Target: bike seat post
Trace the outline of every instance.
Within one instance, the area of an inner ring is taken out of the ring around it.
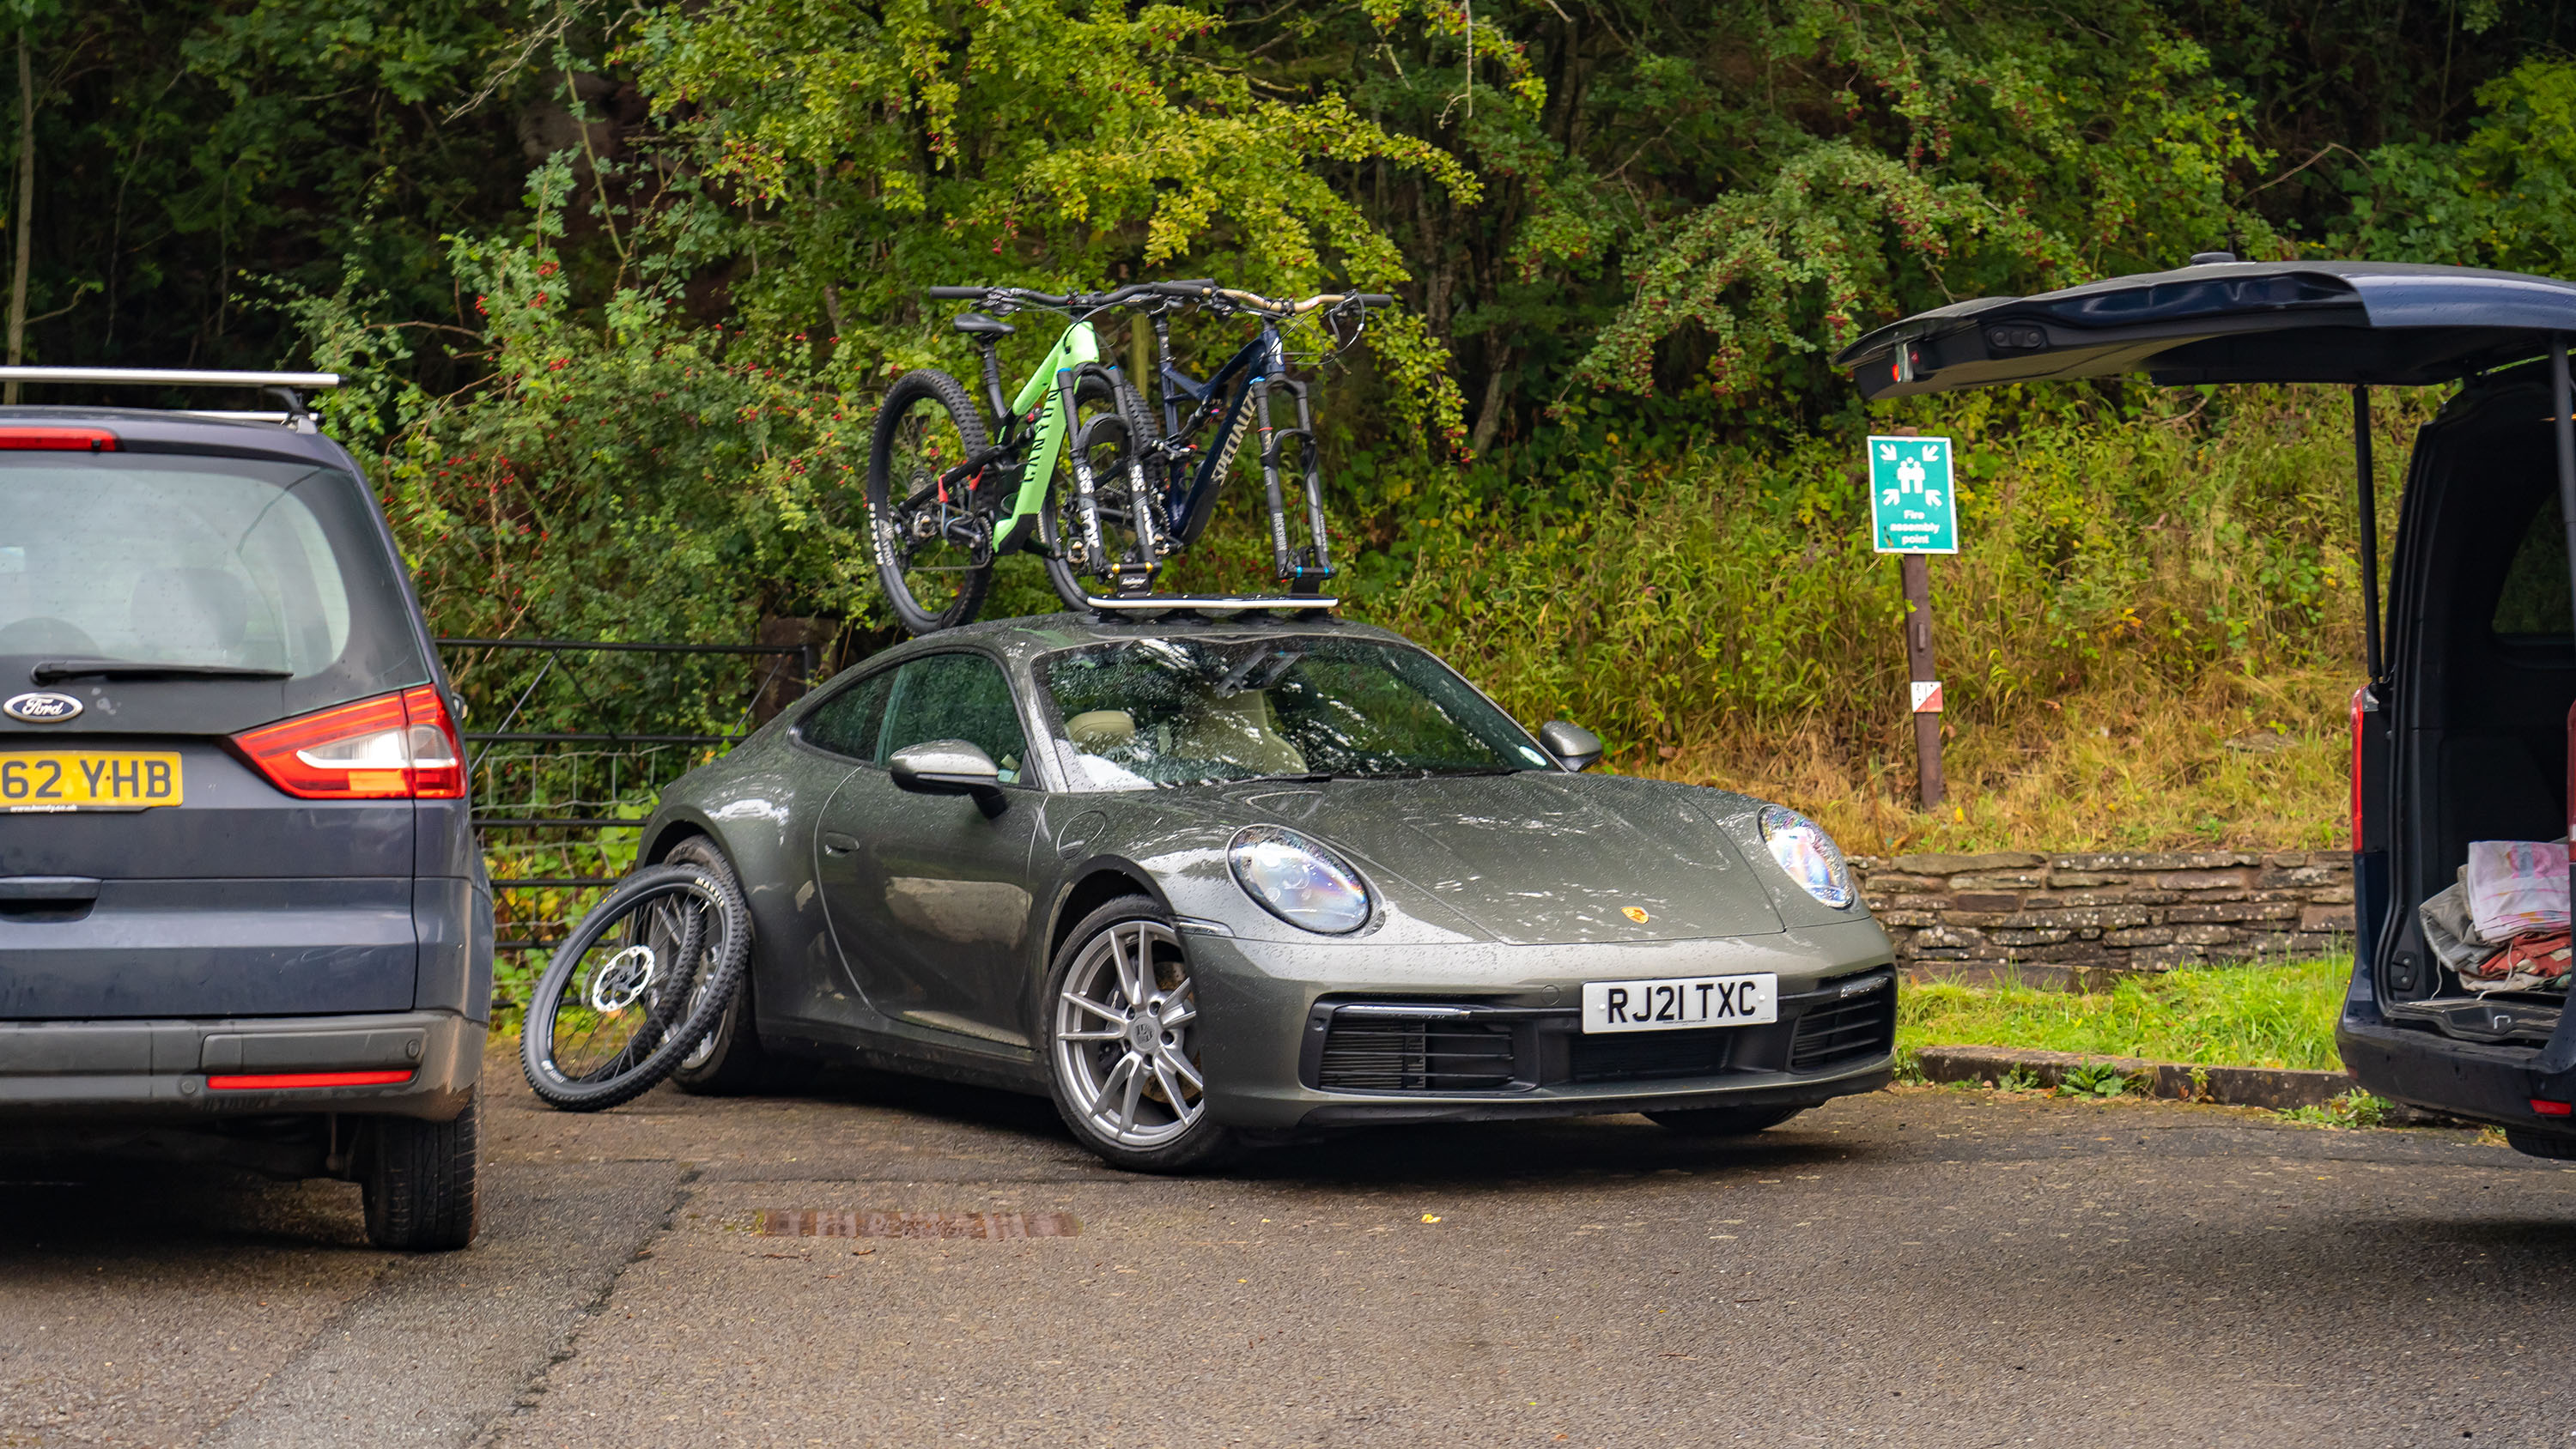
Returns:
[[[1004,418],[1008,408],[998,356],[998,338],[978,337],[982,375],[990,416],[997,420]]]

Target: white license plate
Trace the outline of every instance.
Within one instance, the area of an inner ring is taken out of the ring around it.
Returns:
[[[1586,983],[1583,988],[1582,1029],[1586,1034],[1680,1029],[1773,1023],[1777,1021],[1778,977],[1773,973]]]

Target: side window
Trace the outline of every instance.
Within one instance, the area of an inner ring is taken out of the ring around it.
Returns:
[[[2510,563],[2491,623],[2492,632],[2501,636],[2566,636],[2572,629],[2565,527],[2558,499],[2553,490],[2534,515]]]
[[[1007,681],[998,664],[978,654],[939,654],[908,661],[896,671],[896,683],[884,745],[886,754],[913,744],[942,739],[962,739],[982,748],[997,766],[1003,784],[1018,783],[1026,763],[1027,746]]]
[[[878,746],[895,671],[885,671],[829,699],[804,717],[796,726],[799,737],[820,748],[871,763],[880,761]]]

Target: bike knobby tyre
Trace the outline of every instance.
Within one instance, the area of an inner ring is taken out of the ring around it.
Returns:
[[[746,965],[751,934],[747,906],[730,873],[690,862],[651,867],[626,877],[582,919],[556,952],[531,994],[522,1039],[522,1070],[536,1096],[562,1111],[598,1111],[624,1103],[660,1084],[713,1029],[735,997]]]
[[[917,636],[963,625],[975,619],[989,590],[992,570],[991,520],[1006,500],[990,493],[1005,477],[988,468],[982,489],[953,486],[945,517],[937,504],[909,508],[906,503],[967,457],[988,447],[986,428],[969,393],[955,377],[935,369],[919,369],[900,377],[883,398],[872,436],[866,487],[873,557],[886,598],[908,631]],[[935,526],[952,520],[981,535],[980,541],[963,543],[943,531],[927,539],[916,536],[915,519],[925,517]]]

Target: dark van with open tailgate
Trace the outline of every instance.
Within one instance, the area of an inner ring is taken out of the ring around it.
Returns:
[[[2172,272],[2118,278],[2043,295],[1957,303],[1877,330],[1838,357],[1871,399],[2008,383],[2141,372],[2158,384],[2319,383],[2351,388],[2358,479],[2371,477],[2368,420],[2372,386],[2459,385],[2413,446],[2394,541],[2384,622],[2378,596],[2378,529],[2371,490],[2360,488],[2367,682],[2352,702],[2352,826],[2356,871],[2356,964],[2337,1032],[2343,1059],[2365,1087],[2384,1097],[2500,1126],[2522,1152],[2576,1160],[2576,1013],[2566,1010],[2570,974],[2569,757],[2576,744],[2576,613],[2570,610],[2576,515],[2576,434],[2567,349],[2576,332],[2576,284],[2544,277],[2445,267],[2344,262],[2242,263],[2216,252]]]
[[[8,368],[0,378],[56,384],[262,389],[285,399],[270,415],[50,407],[0,407],[0,1152],[164,1153],[237,1163],[278,1175],[352,1177],[362,1185],[368,1238],[383,1248],[458,1249],[475,1233],[476,1094],[490,999],[492,920],[450,697],[391,533],[355,460],[316,428],[303,396],[334,376]]]

